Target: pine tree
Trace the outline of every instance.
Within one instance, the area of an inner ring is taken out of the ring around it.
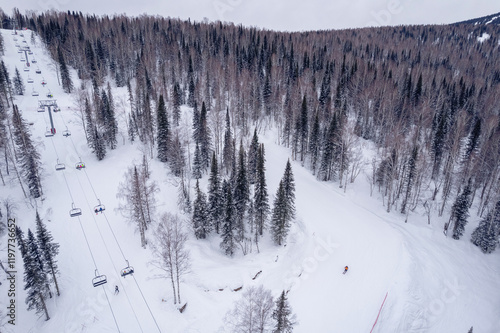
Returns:
[[[57,48],[59,67],[61,77],[62,85],[64,92],[69,93],[73,92],[73,83],[71,79],[70,73],[65,61],[64,56],[60,47],[59,45]]]
[[[203,101],[200,114],[200,118],[199,125],[200,126],[199,137],[200,151],[202,171],[205,172],[209,168],[210,164],[211,151],[210,132],[208,125],[207,114],[207,109]]]
[[[223,204],[221,196],[221,187],[219,174],[217,160],[214,152],[213,151],[212,159],[210,175],[208,181],[208,208],[211,224],[214,228],[216,233],[219,234],[219,230],[221,222],[223,215]]]
[[[96,125],[93,128],[93,132],[92,145],[91,147],[92,151],[96,156],[99,161],[103,159],[106,155],[106,148],[103,137],[102,136],[99,132]]]
[[[223,152],[222,161],[224,169],[226,174],[229,174],[232,168],[232,162],[234,158],[234,150],[233,139],[231,129],[229,113],[229,109],[226,110],[225,129],[223,147]]]
[[[47,308],[44,300],[49,296],[51,297],[47,278],[41,258],[39,249],[35,237],[29,228],[28,230],[28,236],[26,241],[27,253],[23,258],[24,264],[24,281],[25,283],[24,290],[27,290],[27,297],[25,302],[28,306],[28,310],[35,309],[36,313],[45,312],[46,320],[50,319]]]
[[[300,116],[299,137],[299,141],[300,161],[303,162],[307,153],[308,125],[308,112],[307,105],[306,96],[304,95],[302,103]]]
[[[246,155],[243,147],[243,143],[240,141],[240,147],[238,161],[238,165],[234,191],[235,220],[235,224],[234,228],[236,233],[235,235],[236,241],[240,242],[244,240],[245,234],[245,215],[247,210],[247,206],[249,201],[249,188],[247,176],[246,165]]]
[[[335,159],[334,159],[338,150],[337,139],[338,124],[336,116],[334,115],[331,121],[325,138],[323,144],[321,161],[320,166],[318,172],[318,178],[323,181],[328,181],[334,179],[336,176],[336,171],[334,167]]]
[[[43,257],[44,266],[46,269],[48,274],[52,277],[52,281],[55,285],[57,296],[60,296],[60,293],[57,280],[57,274],[59,273],[56,259],[55,258],[59,252],[59,244],[53,242],[53,238],[51,234],[47,229],[40,217],[37,210],[36,215],[36,227],[37,241],[39,248],[42,259]]]
[[[178,131],[173,137],[171,144],[170,151],[169,165],[172,172],[175,176],[180,177],[183,173],[186,167],[185,154],[185,149],[180,139]]]
[[[314,118],[314,122],[311,130],[311,134],[309,140],[309,149],[311,166],[313,174],[316,174],[317,168],[317,164],[319,155],[320,143],[320,127],[318,113],[316,113]]]
[[[464,230],[467,223],[467,219],[469,216],[468,210],[469,210],[471,199],[471,178],[469,178],[468,182],[462,192],[457,198],[455,202],[452,207],[452,212],[450,218],[450,224],[453,224],[453,233],[452,237],[457,240],[463,235]]]
[[[288,302],[285,291],[283,290],[281,295],[276,301],[276,306],[273,312],[272,317],[276,323],[273,330],[273,333],[289,333],[293,331],[293,327],[294,325],[292,311]]]
[[[18,68],[16,66],[15,71],[15,75],[13,79],[14,91],[15,94],[18,95],[24,95],[25,91],[25,87],[23,81],[19,72]]]
[[[117,141],[118,127],[115,114],[113,98],[110,86],[108,82],[107,90],[107,94],[103,89],[101,94],[103,119],[104,121],[104,138],[111,150],[117,148]]]
[[[173,109],[172,112],[173,122],[175,126],[179,126],[180,114],[180,107],[182,103],[181,89],[178,82],[175,82],[173,89],[172,96]]]
[[[271,228],[273,239],[277,245],[282,245],[287,236],[291,225],[291,221],[295,218],[295,188],[293,176],[291,168],[290,162],[288,159],[283,177],[279,184],[276,195],[271,220]]]
[[[255,217],[256,231],[258,235],[262,236],[265,225],[267,221],[270,210],[265,174],[265,155],[264,146],[262,143],[258,151],[257,170],[257,174],[254,193],[254,205]]]
[[[199,144],[196,144],[196,146],[193,161],[192,171],[192,175],[195,179],[199,179],[202,178],[202,163],[201,158],[202,160]]]
[[[25,257],[27,252],[27,248],[25,239],[24,234],[22,230],[19,226],[16,225],[16,238],[21,255],[23,258]]]
[[[495,206],[494,210],[489,213],[486,217],[481,220],[477,228],[473,232],[471,236],[471,242],[475,245],[479,247],[484,253],[489,253],[493,252],[496,248],[499,242],[500,228],[500,201],[498,201]]]
[[[30,193],[33,198],[39,198],[42,194],[42,190],[39,172],[41,163],[40,160],[40,156],[33,143],[29,130],[28,125],[19,112],[16,104],[13,108],[12,122],[14,129],[14,140],[16,147],[18,162],[21,166],[23,176],[29,187]]]
[[[232,197],[231,188],[228,182],[225,179],[222,187],[225,201],[224,204],[224,218],[222,228],[222,232],[221,236],[222,240],[220,246],[226,255],[231,256],[233,255],[236,247],[234,231],[234,210],[235,210]]]
[[[259,145],[257,133],[257,129],[255,128],[253,137],[249,148],[248,159],[248,164],[247,168],[248,174],[248,180],[249,184],[253,185],[254,184],[256,180],[257,166],[257,162]]]
[[[206,195],[200,189],[199,185],[199,181],[197,179],[195,187],[195,199],[193,203],[193,211],[192,222],[195,235],[197,239],[205,239],[211,231],[211,227],[210,223],[209,214]]]
[[[408,159],[404,183],[404,194],[403,201],[401,205],[401,213],[404,214],[406,213],[406,208],[412,189],[415,180],[417,169],[416,171],[416,166],[418,155],[418,145],[415,145],[412,151],[410,158]]]
[[[164,95],[160,95],[158,103],[157,112],[157,141],[158,157],[161,162],[168,162],[169,156],[170,138],[170,131],[168,117],[163,96]]]

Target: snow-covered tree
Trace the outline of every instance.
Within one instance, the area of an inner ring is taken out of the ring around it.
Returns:
[[[251,286],[244,292],[241,299],[235,303],[234,308],[227,313],[225,317],[225,323],[231,332],[259,333],[270,332],[272,328],[272,317],[273,301],[271,292],[260,285],[259,287]]]
[[[220,246],[226,255],[231,256],[234,254],[235,249],[236,245],[235,240],[235,230],[234,224],[235,214],[234,210],[235,210],[233,201],[232,196],[232,192],[231,187],[228,182],[224,180],[222,188],[223,195],[225,200],[224,205],[224,219],[223,219],[221,236],[222,240]]]
[[[28,185],[32,198],[39,198],[42,194],[42,189],[40,175],[40,170],[41,166],[40,155],[36,149],[31,136],[28,125],[21,115],[16,105],[13,106],[12,122],[14,129],[14,140],[16,147],[16,151],[17,161],[21,167],[23,177]]]
[[[468,182],[462,192],[457,198],[455,202],[452,207],[452,210],[450,218],[450,225],[453,225],[453,233],[452,237],[458,240],[462,236],[465,229],[469,215],[468,213],[471,201],[471,186],[472,186],[470,177]]]
[[[193,209],[192,222],[195,235],[197,239],[205,239],[211,231],[212,228],[210,222],[209,212],[207,204],[207,199],[205,193],[200,189],[199,185],[199,181],[197,179],[195,187],[195,199],[193,202]]]
[[[56,259],[55,259],[59,252],[59,244],[53,241],[53,237],[44,224],[39,215],[38,210],[36,213],[36,229],[37,243],[39,247],[40,253],[44,263],[44,266],[46,269],[47,274],[51,276],[51,280],[54,284],[56,289],[57,296],[60,296],[59,285],[58,287],[57,276],[59,272]]]
[[[168,117],[164,100],[163,95],[160,95],[157,108],[157,143],[158,157],[161,162],[167,162],[169,159],[169,149],[171,145],[170,135],[170,127]]]
[[[13,79],[14,91],[15,94],[18,95],[24,95],[25,91],[25,87],[19,71],[17,67],[15,69],[15,75]]]
[[[190,258],[189,253],[185,248],[185,244],[187,240],[187,235],[182,229],[182,222],[178,216],[169,213],[165,213],[161,217],[155,233],[155,241],[152,246],[154,259],[151,263],[163,272],[159,277],[170,279],[172,285],[174,305],[181,302],[180,291],[180,280],[184,274],[188,273],[190,266]]]
[[[210,221],[212,226],[217,234],[219,234],[220,225],[222,221],[224,210],[222,198],[221,188],[221,184],[217,160],[214,152],[213,151],[210,174],[208,181],[208,209]]]
[[[279,184],[274,203],[271,220],[271,228],[273,239],[277,245],[282,245],[288,234],[291,225],[291,221],[295,218],[295,186],[290,161],[288,160],[283,177]]]
[[[285,290],[283,290],[280,296],[276,301],[276,305],[272,315],[272,318],[276,321],[272,333],[290,333],[293,331],[293,327],[295,323],[295,315],[292,314],[292,311],[287,299]]]
[[[28,230],[28,235],[26,241],[26,246],[27,250],[26,254],[23,258],[24,264],[24,281],[25,283],[24,290],[27,290],[27,297],[25,301],[28,306],[28,310],[35,309],[36,313],[44,313],[46,317],[46,321],[50,319],[45,302],[46,298],[51,296],[50,290],[48,286],[48,281],[47,277],[41,256],[35,237],[29,228]]]
[[[256,229],[256,233],[261,236],[263,235],[263,231],[267,221],[270,210],[268,193],[265,175],[265,157],[264,144],[261,144],[258,150],[257,166],[256,179],[254,193],[254,210]]]
[[[495,206],[494,211],[489,212],[487,216],[481,220],[477,228],[473,232],[471,236],[471,242],[475,245],[479,247],[484,253],[489,253],[493,252],[496,248],[499,242],[500,228],[500,201],[498,201]]]

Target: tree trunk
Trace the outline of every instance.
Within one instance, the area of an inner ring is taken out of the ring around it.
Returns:
[[[57,280],[56,277],[56,276],[53,265],[51,265],[51,271],[54,281],[56,289],[57,295],[58,296],[60,296],[60,293]]]
[[[46,321],[48,321],[50,319],[46,305],[43,297],[42,294],[39,293],[40,298],[42,306],[46,316]]]

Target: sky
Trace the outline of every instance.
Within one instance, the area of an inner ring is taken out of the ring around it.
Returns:
[[[28,10],[40,12],[52,9],[64,11],[79,11],[99,15],[126,14],[130,16],[138,16],[145,14],[199,21],[223,21],[261,28],[284,31],[296,31],[353,28],[375,26],[417,24],[445,24],[488,15],[500,12],[500,2],[496,0],[332,0],[309,0],[305,1],[291,0],[136,0],[24,0],[15,2],[11,0],[0,0],[0,7],[7,13],[11,13],[14,6],[24,13]]]

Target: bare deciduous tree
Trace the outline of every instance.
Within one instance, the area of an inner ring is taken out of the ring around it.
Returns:
[[[155,233],[155,242],[152,244],[154,259],[151,264],[164,272],[157,277],[170,279],[172,284],[174,304],[181,303],[180,288],[180,283],[181,277],[189,271],[190,265],[190,258],[189,253],[185,248],[185,244],[187,239],[187,235],[182,229],[182,222],[178,216],[168,213],[164,213],[161,218]]]

